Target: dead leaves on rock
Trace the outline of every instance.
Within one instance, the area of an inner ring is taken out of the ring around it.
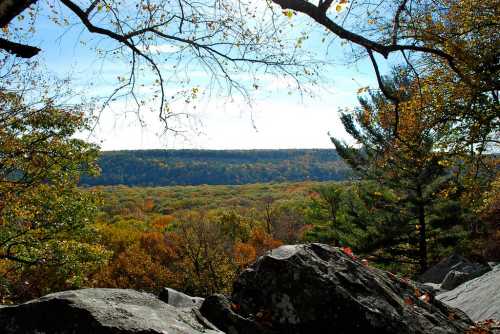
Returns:
[[[488,319],[476,323],[473,327],[472,325],[471,328],[467,330],[465,334],[489,334],[498,333],[500,330],[500,321],[492,319]]]

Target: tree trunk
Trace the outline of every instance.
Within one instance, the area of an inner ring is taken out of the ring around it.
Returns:
[[[265,205],[266,217],[267,232],[271,237],[272,235],[272,212],[271,203],[267,201]]]
[[[422,191],[420,187],[418,189],[418,211],[419,233],[419,258],[420,272],[423,273],[427,270],[428,266],[427,259],[427,250],[426,231],[425,210],[425,206],[422,199]]]
[[[329,204],[330,209],[330,213],[331,227],[332,231],[335,231],[336,225],[337,227],[336,212],[338,211],[336,200],[330,200],[328,204]],[[340,247],[340,242],[336,234],[334,237],[333,243],[335,247]]]

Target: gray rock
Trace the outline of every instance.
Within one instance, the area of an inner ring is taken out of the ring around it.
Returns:
[[[167,287],[163,288],[158,297],[162,301],[171,305],[175,307],[188,308],[195,308],[199,309],[204,300],[203,298],[199,297],[192,297],[176,290]]]
[[[469,273],[461,272],[463,271],[451,270],[445,277],[442,284],[441,283],[441,288],[444,290],[451,290],[463,283],[470,280],[471,279],[475,277],[471,278]]]
[[[200,312],[226,333],[258,333],[254,326],[259,326],[263,329],[260,333],[304,334],[309,333],[328,333],[345,334],[350,333],[393,334],[426,334],[463,333],[473,323],[462,311],[448,307],[434,298],[429,289],[410,281],[398,278],[392,274],[367,266],[345,254],[340,249],[320,244],[283,246],[261,257],[236,280],[231,299],[225,302],[220,298],[212,303],[216,306],[208,305],[210,299],[205,300]],[[216,323],[223,314],[237,320],[231,322],[231,327],[225,326],[226,322]],[[427,289],[429,301],[425,301],[418,297],[424,291],[419,288]],[[250,329],[249,322],[253,323]]]
[[[418,277],[419,282],[435,283],[439,284],[443,283],[447,275],[452,271],[463,272],[461,273],[470,274],[469,276],[465,275],[451,275],[450,280],[446,285],[448,288],[441,286],[442,289],[454,288],[453,284],[460,281],[460,279],[472,279],[481,275],[491,270],[491,266],[472,262],[460,255],[456,254],[453,254],[445,258]],[[458,278],[455,280],[455,276]],[[465,282],[463,281],[457,284]]]
[[[464,283],[470,280],[480,276],[491,270],[491,267],[475,263],[470,265],[461,267],[460,270],[451,270],[445,277],[441,285],[441,289],[446,290],[451,290]]]
[[[460,309],[466,313],[469,317],[475,321],[494,319],[500,320],[500,266],[495,266],[493,270],[479,277],[469,281],[461,285],[450,291],[441,294],[436,298],[449,305]]]
[[[423,283],[423,285],[427,287],[435,294],[437,294],[441,292],[441,284],[433,283]]]
[[[199,321],[195,313],[186,308],[176,308],[161,301],[151,294],[138,292],[133,290],[111,289],[84,289],[50,294],[41,298],[19,305],[7,307],[0,309],[0,333],[5,334],[131,334],[180,334],[221,333],[208,328]]]

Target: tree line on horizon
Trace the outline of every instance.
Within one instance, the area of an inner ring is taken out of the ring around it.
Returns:
[[[79,183],[86,186],[107,185],[152,186],[218,184],[245,184],[267,182],[306,181],[306,180],[317,181],[346,180],[350,175],[350,170],[333,149],[288,149],[284,150],[149,150],[109,151],[101,152],[98,162],[100,169],[100,174],[95,176],[83,176]]]

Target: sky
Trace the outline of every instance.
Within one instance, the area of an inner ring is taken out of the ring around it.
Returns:
[[[366,86],[376,87],[375,78],[368,63],[364,60],[349,66],[344,58],[344,49],[337,40],[326,50],[324,43],[318,43],[319,38],[312,38],[303,45],[318,58],[339,59],[322,70],[323,82],[312,88],[315,92],[314,96],[302,96],[286,86],[286,79],[278,77],[264,78],[263,88],[252,97],[251,104],[237,96],[228,97],[221,94],[200,99],[194,109],[182,99],[173,103],[174,110],[193,114],[190,118],[177,120],[172,127],[181,129],[181,133],[164,132],[164,124],[158,120],[158,111],[152,106],[150,111],[142,112],[140,122],[133,107],[124,100],[114,102],[100,114],[99,121],[92,132],[79,134],[83,138],[99,144],[102,150],[162,149],[267,149],[302,148],[333,148],[328,134],[351,142],[339,119],[339,109],[357,106],[357,89]],[[43,50],[39,57],[49,71],[59,76],[65,76],[69,74],[76,87],[89,97],[98,93],[108,94],[117,84],[116,77],[123,72],[124,64],[112,59],[104,60],[82,43],[92,39],[94,44],[107,44],[105,40],[97,40],[77,26],[72,28],[58,26],[44,18],[37,23],[36,44]],[[187,75],[194,78],[200,75],[200,67],[186,67]],[[306,18],[294,18],[297,28],[307,24]],[[160,51],[167,53],[176,47],[162,44]],[[175,87],[169,87],[167,94],[176,95]],[[241,80],[245,80],[246,73],[240,73]],[[150,103],[145,92],[146,106]]]

